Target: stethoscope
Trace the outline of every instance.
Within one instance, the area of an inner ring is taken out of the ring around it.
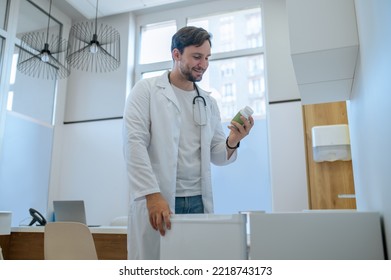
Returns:
[[[202,126],[206,125],[207,114],[206,111],[206,105],[207,107],[206,101],[204,97],[200,95],[199,90],[196,84],[193,81],[193,84],[197,94],[193,99],[192,103],[193,105],[193,118],[196,124],[200,126]],[[170,71],[168,74],[168,79],[170,84],[171,84],[170,75]],[[202,107],[200,103],[204,104],[203,105]],[[198,107],[198,110],[194,108]],[[198,104],[198,106],[195,105]]]
[[[193,118],[197,125],[202,126],[206,125],[206,102],[204,97],[200,95],[197,85],[194,83],[193,82],[194,86],[195,90],[196,90],[197,94],[193,99]],[[203,107],[204,110],[202,110],[202,106],[199,104],[201,100],[204,106]],[[198,103],[198,110],[195,109],[196,105],[194,104]]]
[[[193,82],[194,86],[195,90],[196,90],[197,96],[196,95],[193,99],[193,104],[194,106],[198,98],[200,98],[206,108],[206,102],[204,97],[200,95],[197,85],[194,83]]]

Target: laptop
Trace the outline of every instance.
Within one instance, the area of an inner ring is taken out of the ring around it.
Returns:
[[[77,222],[82,223],[87,225],[86,218],[85,206],[83,200],[60,200],[56,201],[53,201],[54,212],[55,218],[54,220],[58,222],[70,221],[71,222]],[[100,225],[98,225],[88,225],[90,227],[96,227]]]

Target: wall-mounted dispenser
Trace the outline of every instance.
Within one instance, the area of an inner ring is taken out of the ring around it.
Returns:
[[[312,129],[312,139],[313,157],[315,162],[332,161],[340,160],[345,161],[351,160],[350,142],[349,131],[348,125],[344,124],[340,124],[338,125],[334,125],[314,126]]]

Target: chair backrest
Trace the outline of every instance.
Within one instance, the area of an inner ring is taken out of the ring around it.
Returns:
[[[98,259],[92,234],[87,226],[84,224],[76,222],[55,222],[46,224],[44,235],[44,256],[46,260],[96,260]]]

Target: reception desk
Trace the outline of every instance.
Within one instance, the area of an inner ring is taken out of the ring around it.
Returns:
[[[2,251],[5,260],[44,260],[44,227],[40,226],[35,226],[29,227],[25,227],[15,227],[11,229],[11,234],[9,235],[0,236],[0,244]],[[103,227],[90,227],[93,237],[99,261],[100,260],[127,260],[127,228],[119,226],[117,227]]]
[[[213,214],[172,216],[172,229],[162,238],[161,247],[161,259],[244,259],[248,258],[252,260],[384,260],[386,256],[383,241],[380,214],[376,212],[313,210],[296,213],[265,213],[249,212],[245,220],[239,215],[211,215]],[[37,226],[12,228],[10,235],[0,237],[0,245],[3,249],[4,259],[23,260],[44,259],[44,228]],[[95,242],[98,258],[102,260],[125,260],[127,256],[127,232],[126,227],[91,227],[91,231]]]
[[[294,213],[273,213],[247,212],[247,225],[239,215],[215,215],[209,214],[173,215],[171,220],[172,224],[171,229],[161,239],[161,258],[173,260],[188,259],[217,259],[221,260],[232,259],[242,259],[247,258],[253,260],[384,260],[385,256],[382,234],[380,214],[376,212],[364,212],[348,210],[312,210]],[[247,243],[244,237],[247,230]]]

